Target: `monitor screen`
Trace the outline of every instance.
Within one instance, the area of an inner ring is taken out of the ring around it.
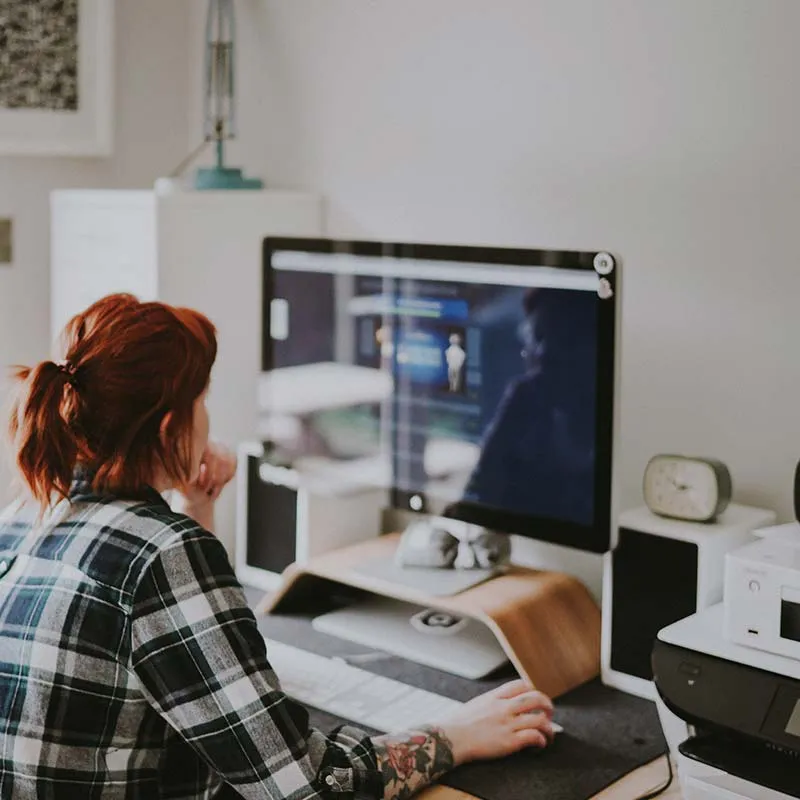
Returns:
[[[278,443],[285,456],[303,468],[322,469],[387,486],[397,508],[452,517],[492,528],[601,552],[609,546],[613,411],[616,274],[599,275],[594,266],[594,253],[563,252],[319,240],[270,239],[265,242],[263,371],[260,394],[264,438]]]

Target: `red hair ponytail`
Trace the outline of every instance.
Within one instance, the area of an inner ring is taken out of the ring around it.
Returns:
[[[33,368],[20,368],[15,371],[16,379],[27,382],[27,397],[12,410],[10,426],[17,450],[17,465],[29,486],[34,497],[40,501],[54,493],[65,497],[68,492],[78,450],[75,438],[61,413],[65,393],[68,389],[68,375],[54,362],[46,361]]]
[[[23,392],[12,409],[9,429],[14,443],[17,466],[33,497],[43,506],[68,495],[75,468],[79,463],[90,471],[95,491],[137,495],[160,473],[177,483],[187,479],[191,468],[191,439],[194,405],[207,386],[217,349],[215,329],[209,320],[197,312],[154,302],[142,303],[130,295],[120,294],[104,298],[68,322],[62,340],[67,360],[61,364],[46,360],[34,368],[18,368],[14,376],[23,383]],[[167,445],[161,438],[161,425],[168,413]]]

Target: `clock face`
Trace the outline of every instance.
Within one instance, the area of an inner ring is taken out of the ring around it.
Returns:
[[[651,460],[645,473],[644,488],[644,495],[647,505],[656,513],[681,519],[703,521],[713,518],[719,499],[719,489],[716,473],[711,465],[700,460],[669,456],[659,456]]]

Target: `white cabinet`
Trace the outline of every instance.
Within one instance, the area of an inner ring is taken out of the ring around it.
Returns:
[[[52,225],[51,238],[51,320],[53,337],[58,335],[69,318],[97,299],[111,292],[128,291],[143,299],[160,299],[170,303],[192,307],[208,315],[218,329],[219,350],[209,397],[213,436],[233,447],[252,438],[256,427],[256,391],[260,361],[261,333],[262,239],[268,235],[320,236],[323,228],[323,205],[320,197],[303,193],[275,191],[191,192],[160,195],[152,191],[123,191],[67,190],[54,192],[51,198]],[[235,504],[232,487],[222,496],[217,512],[217,533],[233,554]]]

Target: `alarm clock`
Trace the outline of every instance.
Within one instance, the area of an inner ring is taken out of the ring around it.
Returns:
[[[730,502],[732,493],[732,482],[729,470],[722,462],[714,459],[662,454],[653,457],[648,463],[644,473],[643,490],[645,503],[652,512],[661,516],[695,522],[712,522],[723,512]]]

